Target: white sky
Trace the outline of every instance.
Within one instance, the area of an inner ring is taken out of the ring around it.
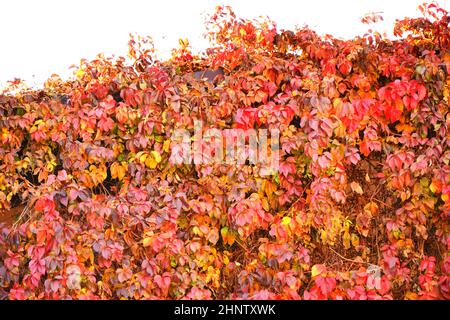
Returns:
[[[321,34],[327,33],[346,38],[364,34],[368,27],[360,23],[360,17],[369,12],[383,11],[384,22],[378,27],[378,31],[391,31],[396,18],[419,15],[417,7],[424,0],[267,0],[232,0],[214,1],[208,0],[186,1],[165,0],[161,1],[117,0],[29,0],[0,0],[0,87],[15,77],[23,78],[31,85],[40,84],[54,72],[64,77],[69,74],[68,66],[78,64],[81,58],[93,59],[98,53],[126,55],[129,32],[153,36],[155,46],[161,57],[167,57],[171,49],[178,46],[178,38],[188,38],[194,50],[204,49],[207,43],[203,38],[204,28],[203,22],[205,14],[212,13],[217,4],[229,4],[240,18],[255,18],[261,15],[268,16],[277,23],[279,29],[286,29],[307,24]],[[441,5],[449,10],[450,0],[438,0]]]

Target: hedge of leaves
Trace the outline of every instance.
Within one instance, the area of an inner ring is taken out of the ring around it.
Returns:
[[[291,31],[278,30],[271,20],[239,20],[228,7],[219,7],[206,25],[212,47],[200,56],[190,51],[187,41],[182,41],[169,61],[157,61],[149,39],[132,37],[129,44],[129,59],[99,56],[94,61],[82,61],[68,82],[53,75],[41,90],[27,89],[21,81],[12,81],[0,96],[0,209],[4,211],[23,205],[24,209],[12,224],[3,224],[0,236],[0,297],[12,299],[445,299],[450,299],[449,215],[450,211],[450,49],[449,14],[433,4],[420,7],[424,17],[397,21],[394,32],[398,40],[390,40],[373,31],[349,41],[319,36],[307,27]],[[170,137],[175,129],[193,130],[193,120],[201,120],[204,128],[276,128],[280,130],[280,168],[276,175],[262,176],[257,164],[170,164],[169,159],[174,144]],[[214,82],[193,78],[193,71],[222,68],[225,76]],[[378,17],[372,16],[364,22],[372,24]]]

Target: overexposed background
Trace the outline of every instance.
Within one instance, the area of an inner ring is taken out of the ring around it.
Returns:
[[[69,74],[69,65],[78,64],[81,58],[93,59],[98,53],[121,55],[126,56],[129,32],[152,36],[159,56],[163,58],[169,57],[171,48],[178,47],[178,38],[188,38],[194,50],[202,50],[209,44],[203,39],[205,15],[212,13],[216,5],[222,4],[230,5],[239,17],[248,18],[255,18],[262,15],[268,16],[277,23],[279,29],[287,29],[307,24],[320,34],[328,33],[338,37],[348,38],[364,34],[369,27],[360,23],[360,17],[369,12],[381,12],[385,20],[377,25],[377,31],[391,33],[395,19],[420,15],[417,7],[423,0],[269,0],[233,0],[213,1],[209,0],[179,1],[172,0],[156,1],[121,0],[0,0],[0,86],[16,77],[26,80],[29,85],[40,85],[54,72],[66,78]],[[449,0],[438,0],[439,4],[448,10]]]

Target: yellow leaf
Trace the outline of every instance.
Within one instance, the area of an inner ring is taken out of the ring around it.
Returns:
[[[145,90],[147,88],[147,84],[144,82],[140,82],[139,87],[140,85],[140,89]]]
[[[350,235],[348,231],[345,231],[343,237],[343,244],[345,249],[349,249],[350,247]]]
[[[46,170],[49,172],[53,172],[53,168],[54,168],[53,164],[51,162],[47,162],[45,168],[46,166]]]
[[[228,227],[224,226],[226,227],[221,228],[221,232],[220,230],[222,238],[226,239],[225,238],[227,237],[228,233]]]
[[[400,197],[402,201],[406,201],[410,196],[411,195],[407,192],[402,191],[400,195]]]
[[[408,291],[405,295],[405,300],[418,300],[419,298],[418,294],[413,292]]]
[[[232,232],[229,231],[228,226],[227,228],[226,226],[222,228],[220,232],[224,243],[226,244],[233,245],[233,244],[235,241],[236,236],[235,236],[234,232],[230,231]]]
[[[170,140],[168,139],[164,141],[163,147],[163,151],[167,153],[169,153],[170,149]]]
[[[405,124],[401,123],[396,126],[396,130],[400,132],[413,132],[415,129],[416,128],[408,124]]]
[[[438,191],[438,186],[433,182],[432,182],[429,187],[432,192],[435,193]]]
[[[343,104],[341,99],[339,98],[335,98],[333,101],[333,106],[336,108],[342,108],[342,104]]]
[[[114,179],[118,177],[118,168],[119,164],[116,162],[114,162],[110,167],[111,177]]]
[[[194,226],[192,230],[195,235],[202,235],[202,232],[200,230],[198,226]]]
[[[321,230],[320,233],[320,235],[322,243],[326,243],[327,241],[327,232],[325,230]]]
[[[187,38],[185,39],[181,39],[180,37],[179,42],[179,43],[181,47],[185,47],[189,46],[189,42]]]
[[[126,163],[121,163],[123,164],[119,167],[118,172],[118,179],[121,180],[123,179],[126,173],[127,169],[127,167],[128,167]]]
[[[76,75],[77,78],[80,78],[84,76],[85,72],[84,70],[80,68],[80,69],[77,70]]]
[[[352,233],[351,238],[351,242],[354,247],[360,246],[359,245],[359,238],[356,234]]]
[[[339,124],[335,129],[335,132],[336,136],[340,137],[344,137],[346,134],[346,128],[343,123]]]
[[[270,209],[269,204],[266,198],[263,198],[262,201],[262,206],[265,211],[269,211]]]
[[[429,181],[426,177],[422,177],[420,180],[420,184],[423,188],[427,188],[429,185]]]
[[[264,180],[264,189],[266,193],[269,198],[273,195],[277,188],[275,184],[272,182],[268,180]]]
[[[282,218],[281,224],[286,226],[290,224],[291,220],[291,218],[287,216],[286,216]]]
[[[157,163],[160,163],[161,161],[162,160],[160,155],[158,151],[154,150],[155,151],[151,151],[151,154]]]
[[[138,162],[145,163],[148,157],[148,154],[142,152],[138,152],[136,155],[136,158],[140,161]]]
[[[229,241],[227,241],[230,246],[234,244],[236,237],[236,236],[234,232],[231,232],[229,235],[228,240]]]
[[[153,169],[155,169],[158,163],[157,163],[153,157],[148,157],[145,162],[145,164],[148,168]]]
[[[313,266],[311,270],[311,274],[313,278],[325,272],[326,271],[326,267],[324,265],[320,264],[317,264]]]
[[[153,242],[152,239],[153,238],[147,237],[143,239],[143,246],[146,247],[151,246],[152,242]]]
[[[362,193],[363,195],[363,191],[362,188],[359,183],[358,183],[354,181],[350,184],[352,190],[357,193],[361,195]]]
[[[369,215],[376,215],[378,211],[378,206],[375,202],[371,201],[372,202],[367,203],[364,208],[364,212]]]

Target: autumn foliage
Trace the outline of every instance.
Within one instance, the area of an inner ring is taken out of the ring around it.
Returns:
[[[397,21],[394,32],[397,38],[391,41],[374,31],[348,41],[320,35],[305,27],[294,31],[279,30],[271,20],[239,20],[229,8],[219,7],[206,25],[212,47],[200,56],[190,51],[188,42],[183,40],[168,61],[157,61],[149,38],[131,37],[128,58],[110,58],[100,55],[93,61],[83,60],[68,82],[53,75],[42,89],[29,89],[20,81],[12,81],[0,95],[0,216],[16,210],[11,222],[0,220],[0,298],[19,299],[397,299],[450,299],[449,215],[450,211],[450,42],[449,13],[433,4],[420,7],[424,17]],[[176,129],[192,130],[194,119],[201,120],[204,128],[278,128],[280,132],[280,166],[276,175],[261,176],[258,165],[219,164],[173,165],[168,161],[173,147],[170,134]],[[225,75],[216,81],[203,81],[192,76],[195,71],[220,69]]]

